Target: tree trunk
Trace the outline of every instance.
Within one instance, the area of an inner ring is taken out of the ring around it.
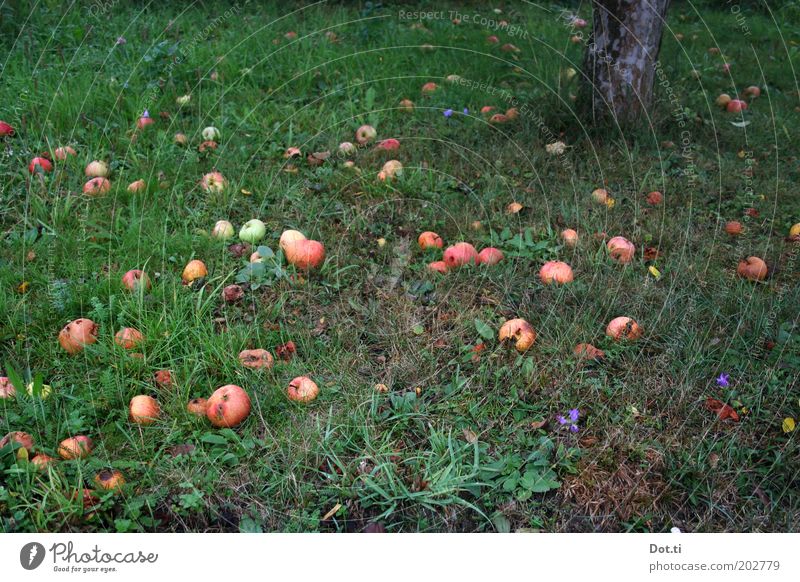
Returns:
[[[659,54],[666,14],[670,0],[593,0],[593,31],[585,54],[584,71],[592,86],[584,87],[589,94],[585,100],[590,104],[592,121],[610,117],[622,125],[628,125],[638,120],[652,105],[656,63]]]

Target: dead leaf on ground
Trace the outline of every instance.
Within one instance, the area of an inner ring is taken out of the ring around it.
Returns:
[[[739,415],[732,407],[716,399],[711,398],[707,398],[705,405],[707,409],[715,413],[721,421],[729,418],[735,422],[739,422]]]

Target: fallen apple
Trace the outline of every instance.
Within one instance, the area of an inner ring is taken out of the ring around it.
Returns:
[[[724,109],[731,102],[732,98],[727,93],[722,93],[716,98],[715,103],[717,106]]]
[[[512,202],[507,205],[506,209],[506,213],[511,215],[520,213],[523,210],[524,206],[517,202]]]
[[[594,201],[601,204],[606,204],[609,198],[609,195],[607,190],[603,188],[598,188],[592,191],[591,195]]]
[[[738,221],[728,221],[725,226],[725,232],[731,236],[737,236],[743,233],[743,228],[742,224]]]
[[[128,350],[136,348],[144,339],[143,334],[137,329],[130,327],[124,327],[117,332],[115,336],[115,343],[123,348]]]
[[[31,459],[31,463],[36,466],[37,469],[41,470],[45,470],[57,462],[57,459],[48,455],[43,453],[39,453]]]
[[[743,96],[752,99],[760,97],[761,93],[761,89],[757,86],[750,86],[745,88],[743,92]]]
[[[733,99],[727,103],[726,108],[727,112],[732,113],[738,113],[748,109],[748,105],[745,101],[737,99]]]
[[[305,239],[297,241],[288,245],[285,251],[287,261],[298,269],[303,270],[315,269],[319,267],[323,264],[325,257],[325,249],[323,244],[317,241]]]
[[[198,397],[200,398],[195,398],[189,401],[187,405],[187,410],[189,413],[199,417],[205,417],[207,412],[208,402],[206,398]]]
[[[579,359],[602,359],[605,355],[603,351],[588,343],[579,343],[573,350],[574,355]]]
[[[655,206],[661,204],[663,201],[663,196],[661,192],[657,191],[654,191],[649,193],[646,199],[649,205]]]
[[[572,269],[568,264],[560,261],[548,261],[540,268],[539,277],[543,284],[547,285],[555,283],[556,284],[564,284],[572,282],[574,278]]]
[[[307,403],[316,399],[319,393],[319,389],[316,383],[306,376],[300,376],[293,379],[289,384],[287,389],[287,393],[290,400],[303,403]]]
[[[155,123],[155,119],[151,118],[148,111],[145,111],[144,114],[137,119],[137,129],[142,130],[151,124]]]
[[[105,194],[110,190],[111,185],[108,179],[101,177],[95,177],[86,182],[83,187],[83,193],[89,195],[93,196]]]
[[[354,153],[358,148],[351,142],[346,142],[339,143],[338,150],[342,155],[348,155]]]
[[[175,134],[173,138],[173,142],[177,145],[182,146],[186,146],[188,143],[188,137],[184,134],[179,132]]]
[[[70,156],[76,156],[76,150],[70,146],[63,146],[55,149],[53,153],[55,159],[60,161],[64,161]]]
[[[160,407],[156,399],[148,395],[137,395],[132,398],[129,405],[129,419],[136,424],[147,425],[154,423],[160,415]]]
[[[443,256],[443,260],[449,269],[457,268],[471,263],[477,265],[478,254],[474,246],[466,242],[459,242],[445,249]]]
[[[376,150],[385,151],[396,151],[400,149],[400,143],[397,139],[393,138],[389,138],[379,142],[376,146]]]
[[[86,345],[94,344],[97,340],[98,326],[92,320],[84,318],[79,318],[67,324],[60,332],[58,338],[61,347],[68,353],[72,355],[76,354],[82,351]]]
[[[514,107],[510,108],[505,112],[505,116],[506,116],[508,120],[512,121],[516,120],[519,116],[519,111],[517,108]]]
[[[196,259],[190,261],[185,267],[182,273],[182,283],[186,285],[191,283],[198,279],[208,276],[208,271],[205,264],[201,261]]]
[[[227,186],[227,181],[221,173],[214,171],[216,172],[211,172],[204,175],[201,180],[201,186],[204,191],[212,193],[219,193],[224,191]]]
[[[281,235],[279,241],[279,246],[283,251],[285,255],[287,251],[287,248],[296,242],[303,240],[306,240],[306,236],[301,232],[297,230],[285,230]]]
[[[39,398],[44,399],[48,398],[52,392],[52,387],[47,384],[41,384],[38,389],[39,390],[38,395]],[[26,387],[26,391],[29,396],[34,398],[34,391],[37,385],[33,382],[29,382]]]
[[[268,369],[272,367],[274,360],[272,354],[268,351],[264,349],[248,349],[240,352],[238,357],[243,366],[252,369]]]
[[[578,234],[575,230],[571,229],[566,229],[561,232],[561,238],[566,246],[573,248],[578,244],[579,238]]]
[[[438,89],[438,85],[434,82],[426,82],[422,87],[421,92],[424,94],[429,94],[434,92]]]
[[[104,178],[108,177],[109,173],[109,167],[105,162],[96,160],[91,162],[86,166],[85,171],[85,175],[90,178]]]
[[[135,194],[140,193],[145,191],[147,186],[145,180],[139,179],[129,184],[127,188],[127,192]]]
[[[499,249],[492,247],[488,247],[481,250],[478,254],[476,260],[476,264],[492,266],[497,264],[504,259],[503,253]]]
[[[208,141],[217,141],[220,139],[221,135],[218,129],[214,126],[210,126],[203,129],[201,133],[203,140]]]
[[[240,240],[253,244],[262,240],[266,234],[266,225],[260,219],[251,219],[242,226],[239,233]]]
[[[151,288],[151,284],[149,278],[145,272],[137,269],[133,269],[126,272],[123,276],[121,281],[123,286],[130,291],[135,292],[142,290],[147,290]]]
[[[234,303],[239,301],[243,298],[245,294],[244,289],[240,285],[236,284],[232,284],[223,288],[222,293],[222,298],[225,303]]]
[[[191,98],[191,94],[186,94],[180,96],[176,98],[176,103],[177,105],[182,106],[186,105],[190,102]]]
[[[217,389],[208,400],[206,415],[210,422],[217,427],[235,427],[245,420],[250,413],[251,405],[250,399],[246,392],[240,387],[235,385],[226,385]]]
[[[15,130],[11,125],[4,121],[0,121],[0,138],[7,137],[13,137],[15,134]]]
[[[93,449],[93,442],[89,436],[79,435],[62,440],[59,445],[58,452],[61,457],[66,460],[80,459],[89,456]]]
[[[117,491],[121,490],[125,482],[123,475],[120,471],[106,469],[101,471],[95,476],[94,481],[95,485],[99,489]]]
[[[436,233],[431,231],[425,231],[419,235],[418,240],[419,247],[424,250],[430,248],[443,248],[443,241],[440,236]]]
[[[516,318],[507,321],[502,325],[499,331],[499,339],[501,343],[511,340],[514,342],[515,348],[519,353],[523,353],[530,349],[535,342],[537,337],[536,333],[532,326],[526,321],[520,318]]]
[[[375,139],[377,135],[375,128],[369,125],[362,125],[356,130],[355,137],[357,143],[361,145],[365,145],[369,143]]]
[[[430,271],[436,272],[442,274],[446,274],[448,271],[447,264],[443,261],[435,261],[428,264],[427,267]]]
[[[34,157],[29,164],[28,169],[31,174],[34,174],[38,172],[43,173],[48,173],[52,171],[53,167],[51,162],[47,158],[41,157]]]
[[[212,237],[223,241],[231,239],[235,235],[235,230],[233,224],[226,220],[218,220],[215,224],[211,232]]]
[[[800,236],[800,223],[796,223],[790,228],[789,233],[789,237],[793,237]]]
[[[15,396],[16,392],[15,388],[8,377],[0,377],[0,398],[11,398]]]
[[[503,124],[508,123],[509,119],[505,114],[497,113],[492,115],[489,119],[489,123],[496,124]]]
[[[1,449],[12,443],[14,443],[27,450],[28,453],[33,453],[34,445],[33,437],[28,433],[20,431],[12,431],[5,435],[0,441],[0,449]]]
[[[612,259],[622,264],[626,264],[632,261],[635,254],[635,245],[624,237],[617,236],[610,239],[607,243],[607,248]]]
[[[403,175],[403,164],[397,160],[389,160],[383,165],[382,169],[378,174],[378,179],[381,181],[387,181]]]
[[[643,333],[642,328],[632,318],[622,316],[615,318],[608,323],[606,330],[606,335],[615,340],[635,340],[641,337]]]
[[[767,278],[768,272],[768,267],[762,258],[751,256],[739,262],[737,268],[737,274],[741,277],[753,281],[761,281]]]
[[[166,369],[162,369],[155,372],[154,377],[154,382],[160,387],[164,388],[168,388],[172,387],[173,383],[172,374],[170,370]]]
[[[409,112],[409,113],[414,111],[414,104],[412,100],[406,99],[402,99],[399,103],[399,109],[405,112]]]

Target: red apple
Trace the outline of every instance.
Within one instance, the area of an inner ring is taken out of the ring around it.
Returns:
[[[561,232],[561,237],[565,245],[569,247],[574,248],[578,243],[579,238],[578,234],[575,230],[571,229],[566,229]]]
[[[602,188],[596,188],[591,194],[594,201],[601,204],[606,204],[608,200],[609,195],[606,189]]]
[[[202,189],[207,192],[218,193],[224,191],[227,186],[227,181],[220,172],[215,171],[206,174],[202,177],[201,184]]]
[[[570,266],[564,262],[556,261],[549,261],[544,264],[540,270],[539,275],[541,281],[545,284],[565,284],[573,281],[573,272]]]
[[[10,398],[14,396],[16,392],[15,388],[8,377],[0,377],[0,398]]]
[[[732,236],[736,236],[740,235],[743,231],[743,227],[741,223],[737,221],[730,221],[726,223],[725,228],[726,233]]]
[[[517,318],[515,319],[507,320],[501,327],[499,331],[499,339],[501,343],[505,342],[509,340],[514,340],[515,348],[520,354],[526,352],[536,341],[537,335],[532,326],[523,319]]]
[[[400,142],[396,139],[392,138],[388,138],[379,142],[376,146],[376,150],[389,151],[396,151],[400,149]]]
[[[445,250],[443,257],[445,263],[449,269],[456,268],[472,263],[477,265],[478,254],[473,245],[465,242],[458,242]]]
[[[62,161],[66,160],[69,156],[76,156],[76,151],[70,146],[62,146],[64,147],[59,147],[54,150],[54,158],[57,160]]]
[[[52,163],[47,158],[41,157],[34,157],[30,163],[28,168],[30,173],[34,174],[38,172],[47,173],[51,172],[53,168]]]
[[[487,247],[480,251],[476,259],[476,263],[491,266],[498,264],[504,257],[503,253],[499,249],[492,247]]]
[[[279,246],[283,251],[285,255],[287,252],[287,248],[294,243],[303,240],[307,240],[304,234],[297,230],[285,230],[281,235],[279,241]]]
[[[509,118],[505,114],[497,113],[490,117],[489,122],[495,124],[503,124],[509,122]]]
[[[610,321],[606,329],[606,335],[615,340],[627,339],[628,340],[635,340],[641,337],[643,333],[642,328],[632,318],[621,316]]]
[[[127,188],[127,192],[135,194],[140,193],[145,191],[147,186],[145,180],[139,179],[129,184]]]
[[[647,199],[648,204],[655,206],[661,204],[663,201],[663,196],[661,192],[657,191],[653,191],[648,194]]]
[[[196,280],[208,276],[208,271],[205,265],[202,261],[196,259],[189,262],[184,269],[182,273],[182,283],[185,285],[189,284]]]
[[[0,138],[5,137],[10,137],[14,136],[15,132],[14,128],[6,122],[0,120]]]
[[[617,236],[610,239],[607,243],[607,248],[612,259],[620,263],[625,264],[631,262],[635,254],[635,245],[625,238],[620,236]]]
[[[36,468],[40,470],[44,470],[48,467],[56,463],[57,459],[46,454],[40,453],[35,456],[31,459],[31,463],[36,466]]]
[[[173,382],[172,375],[171,371],[167,369],[163,369],[155,372],[154,377],[154,382],[159,386],[163,388],[168,388],[172,387]]]
[[[436,248],[443,248],[443,241],[440,236],[436,233],[431,231],[425,231],[419,235],[418,239],[418,243],[421,249]]]
[[[286,253],[287,261],[298,269],[303,270],[315,269],[321,266],[325,258],[325,250],[323,244],[317,241],[307,239],[294,242],[287,246]]]
[[[300,376],[293,379],[289,384],[287,391],[289,399],[298,402],[305,403],[310,402],[317,398],[319,393],[319,389],[316,383],[306,376]]]
[[[421,90],[423,94],[428,94],[434,92],[438,89],[438,85],[434,82],[428,82],[423,85]]]
[[[760,97],[761,93],[761,89],[757,86],[750,86],[743,90],[743,96],[751,99]]]
[[[144,112],[146,113],[137,119],[137,129],[142,130],[151,124],[155,123],[155,120],[149,116],[148,112]]]
[[[719,107],[725,109],[732,99],[729,95],[725,93],[721,93],[715,100],[715,104]]]
[[[746,102],[738,99],[733,99],[727,104],[726,108],[727,112],[732,113],[738,113],[745,110],[749,107]]]
[[[435,261],[428,264],[427,268],[431,271],[443,274],[447,274],[448,270],[446,263],[443,261]]]
[[[83,187],[83,193],[92,196],[105,194],[110,190],[111,184],[106,178],[100,177],[95,177],[86,182]]]
[[[240,352],[238,357],[243,366],[252,369],[267,369],[272,367],[273,363],[273,356],[269,351],[262,349],[248,349]]]
[[[118,331],[115,337],[115,343],[125,349],[135,349],[144,339],[143,334],[137,329],[130,327],[125,327]]]
[[[59,445],[58,453],[61,457],[66,460],[78,459],[87,457],[92,452],[93,446],[92,440],[88,436],[80,435],[64,439]]]
[[[0,449],[13,442],[26,449],[28,453],[33,453],[34,445],[33,437],[28,433],[20,431],[12,431],[5,435],[0,441]]]
[[[195,398],[189,401],[187,405],[187,411],[191,414],[196,416],[205,417],[207,412],[208,404],[207,399],[201,397],[199,398]]]
[[[251,406],[250,398],[247,394],[241,387],[234,385],[226,385],[217,389],[208,400],[208,404],[206,413],[207,417],[212,424],[217,427],[233,427],[238,425],[246,419],[250,412]]]
[[[132,398],[129,405],[129,416],[131,421],[137,424],[148,425],[154,423],[160,415],[160,407],[156,399],[148,395],[137,395]]]
[[[79,353],[87,345],[94,344],[97,340],[98,326],[91,319],[81,318],[68,323],[60,332],[58,338],[60,344],[63,349],[72,355]]]
[[[741,277],[753,281],[761,281],[767,278],[768,272],[768,268],[765,262],[760,257],[751,256],[739,262],[737,269],[737,274]]]
[[[377,135],[375,128],[369,125],[362,125],[356,130],[355,137],[357,143],[361,145],[365,145],[369,143],[375,139]]]
[[[127,290],[135,292],[141,290],[139,289],[147,290],[151,288],[151,284],[149,278],[145,272],[136,268],[125,273],[122,278],[122,284]]]

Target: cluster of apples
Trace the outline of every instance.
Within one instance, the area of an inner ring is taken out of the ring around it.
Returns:
[[[748,100],[752,100],[760,97],[761,89],[757,86],[750,86],[742,91],[741,98],[733,99],[729,94],[725,93],[720,94],[715,101],[716,105],[730,113],[740,113],[748,108]]]
[[[479,265],[497,265],[504,257],[502,251],[493,247],[487,247],[478,252],[472,244],[465,242],[458,242],[444,250],[443,260],[431,262],[428,266],[429,270],[439,273],[444,274],[451,270],[470,264]],[[421,249],[438,248],[443,248],[443,240],[437,233],[430,231],[425,231],[418,236],[418,243]]]

